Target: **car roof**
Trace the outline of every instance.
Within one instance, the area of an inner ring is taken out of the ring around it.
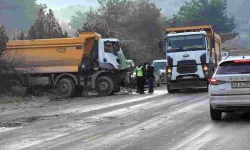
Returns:
[[[243,56],[230,56],[226,58],[221,61],[220,64],[227,61],[241,60],[250,60],[250,56],[244,56],[244,59]]]
[[[165,59],[161,59],[163,60],[154,60],[153,63],[156,62],[167,62],[167,60]]]

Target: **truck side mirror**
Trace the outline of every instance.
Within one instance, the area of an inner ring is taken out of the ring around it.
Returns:
[[[159,51],[162,52],[163,52],[163,41],[161,39],[159,42]]]
[[[213,35],[211,38],[211,48],[215,48],[215,37]]]

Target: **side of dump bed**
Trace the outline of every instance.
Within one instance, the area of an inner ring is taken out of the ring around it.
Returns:
[[[10,40],[7,44],[7,50],[4,54],[4,58],[10,60],[17,60],[21,62],[16,69],[27,70],[30,74],[49,73],[77,72],[82,61],[83,54],[89,55],[91,51],[95,41],[101,38],[100,34],[89,32],[85,32],[74,38],[61,38],[47,39],[25,40]]]

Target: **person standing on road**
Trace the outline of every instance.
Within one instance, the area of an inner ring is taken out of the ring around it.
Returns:
[[[154,76],[154,68],[150,63],[149,61],[147,64],[146,76],[148,81],[148,84],[149,88],[148,93],[153,93],[154,92],[154,88],[153,83],[155,77]]]
[[[141,94],[144,94],[144,76],[145,78],[144,73],[145,75],[144,70],[144,66],[142,62],[141,61],[137,67],[136,66],[136,71],[137,85],[137,92]]]

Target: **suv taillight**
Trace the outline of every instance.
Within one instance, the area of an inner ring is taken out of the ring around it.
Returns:
[[[224,83],[226,82],[222,80],[218,80],[214,78],[213,78],[210,80],[210,84],[213,85],[219,85]]]

